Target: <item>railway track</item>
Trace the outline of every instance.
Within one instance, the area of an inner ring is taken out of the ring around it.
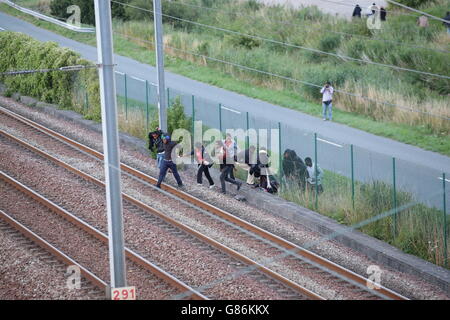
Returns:
[[[147,205],[147,204],[124,193],[124,198],[131,205],[145,212],[149,212],[173,226],[225,252],[246,264],[250,271],[256,269],[277,280],[293,290],[301,291],[310,298],[321,299],[322,297],[296,283],[295,279],[289,276],[289,270],[307,274],[308,276],[315,277],[322,281],[330,283],[356,295],[359,299],[404,299],[406,298],[384,287],[380,287],[376,291],[367,289],[368,280],[361,276],[313,253],[241,219],[215,206],[209,204],[169,185],[163,185],[162,192],[158,191],[153,187],[156,183],[156,179],[125,164],[121,164],[121,168],[125,174],[126,179],[132,179],[134,183],[140,184],[140,188],[149,189],[154,198],[158,198],[165,202],[176,202],[188,212],[189,218],[182,222],[178,221],[173,217]],[[257,262],[246,255],[230,248],[194,229],[191,224],[194,219],[205,223],[214,224],[216,228],[223,229],[235,238],[253,242],[260,247],[259,252],[271,252],[261,261]],[[9,117],[41,135],[45,134],[49,139],[53,139],[58,145],[58,149],[71,148],[77,152],[83,154],[86,159],[102,161],[104,155],[64,136],[3,108],[0,108],[0,114],[5,117]],[[34,151],[99,186],[103,186],[103,182],[66,164],[42,151],[34,150]],[[35,147],[16,141],[31,150]],[[3,130],[2,135],[8,135]],[[11,136],[8,138],[18,140]],[[279,266],[281,260],[283,267]]]
[[[0,180],[5,183],[2,188],[5,203],[12,200],[7,199],[7,195],[16,192],[31,210],[34,215],[16,213],[17,218],[0,210],[0,219],[19,232],[60,261],[69,266],[77,266],[80,270],[82,276],[106,294],[108,287],[108,283],[92,272],[88,268],[77,262],[67,254],[57,248],[58,244],[63,247],[65,242],[71,241],[76,233],[79,238],[86,239],[83,247],[107,253],[108,240],[107,236],[84,222],[80,219],[3,172],[0,172]],[[204,300],[208,298],[148,261],[130,249],[126,248],[126,257],[128,261],[128,270],[138,275],[136,285],[143,291],[152,291],[156,288],[164,290],[166,294],[153,297],[149,294],[148,298],[157,298],[168,297],[182,293],[189,293],[186,297],[197,300]],[[41,226],[40,232],[57,243],[53,245],[24,224],[38,225],[35,220],[36,206],[41,207],[37,210],[45,210],[38,223],[45,222]],[[107,255],[103,255],[103,259],[94,261],[96,269],[102,269],[103,274],[108,269],[107,261]],[[56,225],[63,225],[64,234],[52,233],[56,230],[45,230],[45,224]],[[82,248],[73,248],[72,255],[77,251]],[[73,244],[77,243],[75,239]],[[89,256],[93,255],[92,251]]]
[[[41,266],[35,271],[46,284],[51,281],[53,286],[56,286],[55,279],[64,274],[64,278],[58,281],[66,280],[66,289],[70,290],[67,286],[67,274],[68,267],[77,267],[80,272],[79,290],[83,290],[80,297],[94,299],[104,299],[107,287],[107,283],[100,279],[68,256],[35,233],[13,218],[4,211],[0,210],[0,232],[5,235],[9,236],[14,242],[16,246],[20,247],[30,253],[41,262],[51,266],[58,274],[49,274],[47,269],[42,270]],[[40,289],[37,298],[42,298],[42,294],[46,294]],[[21,298],[23,294],[24,288],[21,288],[19,294]],[[34,264],[34,261],[26,261],[26,264]],[[16,257],[11,257],[15,263],[18,262]],[[3,275],[7,275],[7,271],[3,271]],[[28,298],[25,294],[24,298]]]
[[[220,252],[217,248],[198,240],[183,230],[154,215],[149,215],[149,209],[136,202],[132,202],[125,197],[124,216],[126,221],[131,219],[130,215],[142,217],[135,225],[129,228],[136,231],[138,227],[143,229],[152,228],[157,232],[161,233],[158,238],[170,243],[170,248],[178,243],[187,243],[194,248],[194,253],[189,255],[189,259],[200,260],[195,263],[198,270],[197,278],[201,280],[204,275],[200,266],[210,264],[212,259],[220,268],[220,264],[227,266],[227,273],[222,273],[220,281],[203,281],[203,285],[208,282],[201,290],[208,293],[215,292],[211,297],[215,299],[219,298],[229,298],[226,296],[216,294],[224,292],[224,287],[234,282],[237,292],[231,292],[229,297],[238,298],[252,297],[254,291],[258,294],[253,298],[264,299],[272,298],[279,299],[298,299],[317,298],[312,292],[308,297],[299,285],[294,284],[292,289],[256,270],[239,275],[248,265]],[[4,132],[0,132],[0,144],[4,150],[20,158],[26,158],[18,150],[11,150],[4,140],[11,139],[11,144],[28,148],[27,153],[31,153],[33,147],[12,137],[8,137]],[[152,255],[147,252],[149,248],[145,245],[141,245],[138,238],[146,236],[145,231],[140,234],[129,234],[127,239],[139,243],[133,245],[133,250],[138,250],[145,258],[152,259]],[[177,299],[189,298],[193,293],[185,289],[184,291],[170,296]],[[64,163],[64,170],[57,167],[57,160],[53,158],[55,168],[50,170],[62,170],[74,177],[75,171],[71,174],[68,170],[75,170]],[[61,194],[49,196],[55,202],[67,203],[69,200]],[[89,176],[79,172],[78,181],[85,184]],[[60,173],[56,173],[58,180],[67,181],[74,178],[64,176]],[[37,162],[43,165],[44,161],[26,156],[30,163]],[[87,224],[77,217],[72,217],[85,226],[91,229]],[[227,279],[228,274],[238,274],[236,279]],[[214,265],[209,273],[214,274],[218,271]],[[39,158],[45,155],[42,151],[33,150],[39,154]],[[165,252],[166,258],[171,255],[171,252]],[[154,247],[159,244],[146,242]],[[45,172],[49,170],[39,169],[35,171]],[[205,256],[199,259],[195,253]],[[8,179],[4,173],[0,178]],[[102,225],[97,223],[98,227],[105,229]],[[41,183],[40,177],[35,186]],[[104,195],[104,190],[101,190],[100,194]],[[163,229],[164,234],[159,231],[158,229]],[[186,269],[182,264],[179,268]],[[84,219],[90,219],[85,214]],[[49,160],[52,156],[46,155]],[[166,263],[166,267],[171,266]],[[46,190],[41,191],[45,194]],[[20,167],[20,164],[14,163]],[[12,183],[11,179],[7,181]],[[106,242],[106,236],[103,237]],[[80,200],[75,196],[76,200]],[[95,182],[95,179],[90,181]]]

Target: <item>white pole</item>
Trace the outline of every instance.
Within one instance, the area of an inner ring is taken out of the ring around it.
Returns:
[[[154,16],[154,24],[156,44],[156,57],[157,63],[158,87],[157,91],[158,97],[159,119],[159,124],[160,128],[163,132],[167,132],[167,106],[165,85],[164,70],[164,57],[163,38],[162,15],[161,0],[153,0]]]
[[[103,144],[105,169],[106,191],[108,224],[111,288],[126,287],[126,276],[124,246],[123,223],[122,202],[120,180],[120,161],[117,119],[116,87],[114,73],[112,31],[111,12],[111,4],[110,0],[94,0],[95,4],[97,47],[99,65],[100,92],[102,116]]]

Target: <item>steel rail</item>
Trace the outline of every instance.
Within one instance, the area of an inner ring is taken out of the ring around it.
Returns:
[[[331,261],[278,236],[238,217],[176,188],[166,184],[162,184],[162,189],[196,206],[229,221],[230,222],[264,238],[288,250],[294,254],[297,254],[335,272],[340,275],[357,283],[365,286],[370,283],[377,287],[377,292],[385,296],[390,299],[401,300],[408,300],[407,298],[397,293],[366,278]],[[103,154],[95,150],[43,126],[22,116],[0,107],[0,111],[5,113],[16,119],[49,135],[65,141],[74,147],[94,156],[103,161]],[[155,185],[158,180],[150,176],[121,162],[121,169],[130,174],[137,177],[146,182]]]
[[[311,299],[318,300],[325,300],[323,297],[273,271],[253,260],[201,233],[181,223],[159,211],[122,192],[123,199],[143,210],[149,212],[170,224],[190,234],[204,242],[226,253],[248,265],[258,270],[272,278],[277,280],[294,290]],[[92,176],[81,171],[37,148],[7,133],[0,129],[0,135],[3,135],[18,144],[26,148],[48,160],[58,165],[92,183],[104,189],[106,184]],[[58,206],[52,205],[53,210],[78,226],[101,241],[108,241],[107,236],[101,233],[84,222]],[[45,202],[44,198],[32,191],[33,198],[40,202]],[[126,247],[126,256],[131,259],[135,258]],[[4,175],[0,172],[0,179]]]
[[[80,270],[80,274],[86,279],[100,289],[104,290],[106,297],[106,291],[108,287],[108,284],[77,262],[55,247],[38,235],[16,220],[8,214],[0,209],[0,218],[4,221],[11,227],[19,232],[24,236],[52,255],[58,260],[69,266],[73,265],[77,266]]]
[[[53,212],[92,236],[104,244],[108,246],[108,236],[94,228],[82,220],[39,194],[0,170],[0,179],[11,185],[15,188],[43,205]],[[127,258],[172,286],[183,292],[189,292],[191,297],[196,300],[208,300],[208,298],[194,289],[184,283],[144,258],[138,254],[127,248],[125,248],[125,252]]]

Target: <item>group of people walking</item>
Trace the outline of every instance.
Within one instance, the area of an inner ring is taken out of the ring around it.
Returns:
[[[379,9],[375,3],[374,3],[370,6],[369,6],[365,14],[368,17],[375,15],[379,10],[380,21],[386,21],[387,13],[386,9],[382,6]],[[363,11],[363,9],[357,4],[354,9],[352,16],[354,18],[361,18]]]
[[[236,186],[236,191],[240,190],[242,183],[235,179],[234,172],[236,166],[248,171],[247,184],[254,187],[260,187],[269,192],[274,193],[277,191],[278,184],[270,171],[268,151],[262,147],[257,154],[255,146],[251,146],[247,149],[239,152],[237,145],[230,134],[226,134],[226,139],[217,141],[212,155],[219,159],[221,192],[226,195],[226,181]],[[177,143],[171,140],[171,137],[157,128],[155,131],[149,133],[149,149],[156,153],[157,165],[160,171],[157,186],[159,189],[168,171],[172,172],[180,188],[183,187],[183,183],[178,172],[176,165],[172,159]],[[209,170],[215,164],[202,143],[196,142],[192,152],[182,156],[193,156],[198,166],[197,175],[197,184],[202,185],[204,175],[208,181],[210,188],[214,188],[215,184],[212,178]],[[259,182],[255,183],[257,178],[259,178]]]

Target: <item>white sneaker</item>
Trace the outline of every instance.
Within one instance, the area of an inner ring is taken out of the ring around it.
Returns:
[[[210,184],[209,188],[212,189],[215,187],[215,184],[211,185]]]

